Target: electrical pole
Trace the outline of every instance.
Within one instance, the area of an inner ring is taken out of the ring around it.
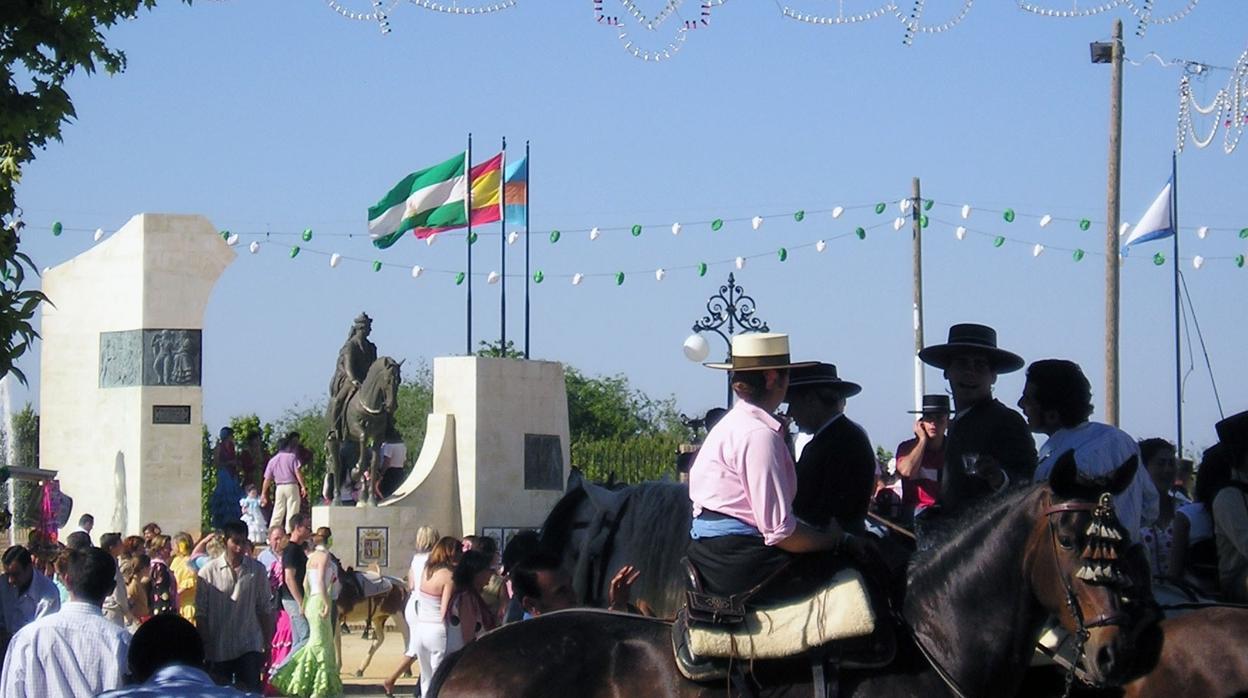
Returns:
[[[923,395],[925,391],[924,366],[918,355],[924,347],[923,318],[922,254],[921,232],[922,228],[922,205],[920,179],[916,176],[912,181],[912,203],[911,207],[913,251],[912,255],[913,275],[913,314],[915,349],[914,354],[914,388],[915,410],[922,410]]]
[[[1120,267],[1119,250],[1120,198],[1121,135],[1122,125],[1122,67],[1123,61],[1122,20],[1115,20],[1113,32],[1111,61],[1112,65],[1108,170],[1106,248],[1106,334],[1105,357],[1106,367],[1105,400],[1105,418],[1110,425],[1117,426],[1119,422],[1119,286]]]

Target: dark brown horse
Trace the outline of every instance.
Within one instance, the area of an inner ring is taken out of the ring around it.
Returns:
[[[1132,674],[1140,676],[1123,685],[1123,695],[1127,698],[1174,698],[1178,696],[1201,696],[1207,698],[1224,698],[1248,696],[1248,607],[1210,606],[1179,616],[1167,619],[1144,633],[1139,641]]]
[[[1082,481],[1069,453],[1056,464],[1050,481],[1010,492],[967,514],[910,567],[899,625],[900,644],[895,662],[880,670],[841,672],[842,696],[1007,696],[1015,694],[1031,659],[1034,643],[1045,618],[1055,614],[1071,632],[1087,632],[1084,649],[1090,674],[1111,682],[1125,669],[1130,655],[1125,628],[1135,622],[1114,586],[1090,583],[1077,576],[1095,503],[1103,492],[1120,492],[1134,477],[1135,458],[1104,481]],[[490,632],[444,662],[433,679],[432,696],[716,696],[728,693],[727,685],[696,684],[682,678],[672,658],[669,622],[597,611],[575,610],[551,614]],[[768,694],[812,695],[807,659],[802,659],[758,664],[751,675]]]

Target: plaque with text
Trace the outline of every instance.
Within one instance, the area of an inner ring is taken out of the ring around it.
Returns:
[[[559,435],[525,434],[524,465],[524,490],[563,490],[562,473],[562,456],[561,441]]]
[[[191,421],[191,407],[188,405],[153,405],[153,412],[152,423],[158,425],[189,425]]]

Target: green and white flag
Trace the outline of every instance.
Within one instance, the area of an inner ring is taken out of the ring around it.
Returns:
[[[408,231],[413,231],[417,238],[426,238],[436,233],[468,226],[468,216],[466,208],[468,187],[467,152],[461,152],[442,163],[408,175],[396,185],[375,205],[368,209],[369,232],[375,246],[381,249],[389,248]]]

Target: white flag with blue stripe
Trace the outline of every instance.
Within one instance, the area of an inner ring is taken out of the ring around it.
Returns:
[[[1123,246],[1124,252],[1132,246],[1141,243],[1169,237],[1175,234],[1172,211],[1172,199],[1173,179],[1171,178],[1138,223],[1130,232]]]

